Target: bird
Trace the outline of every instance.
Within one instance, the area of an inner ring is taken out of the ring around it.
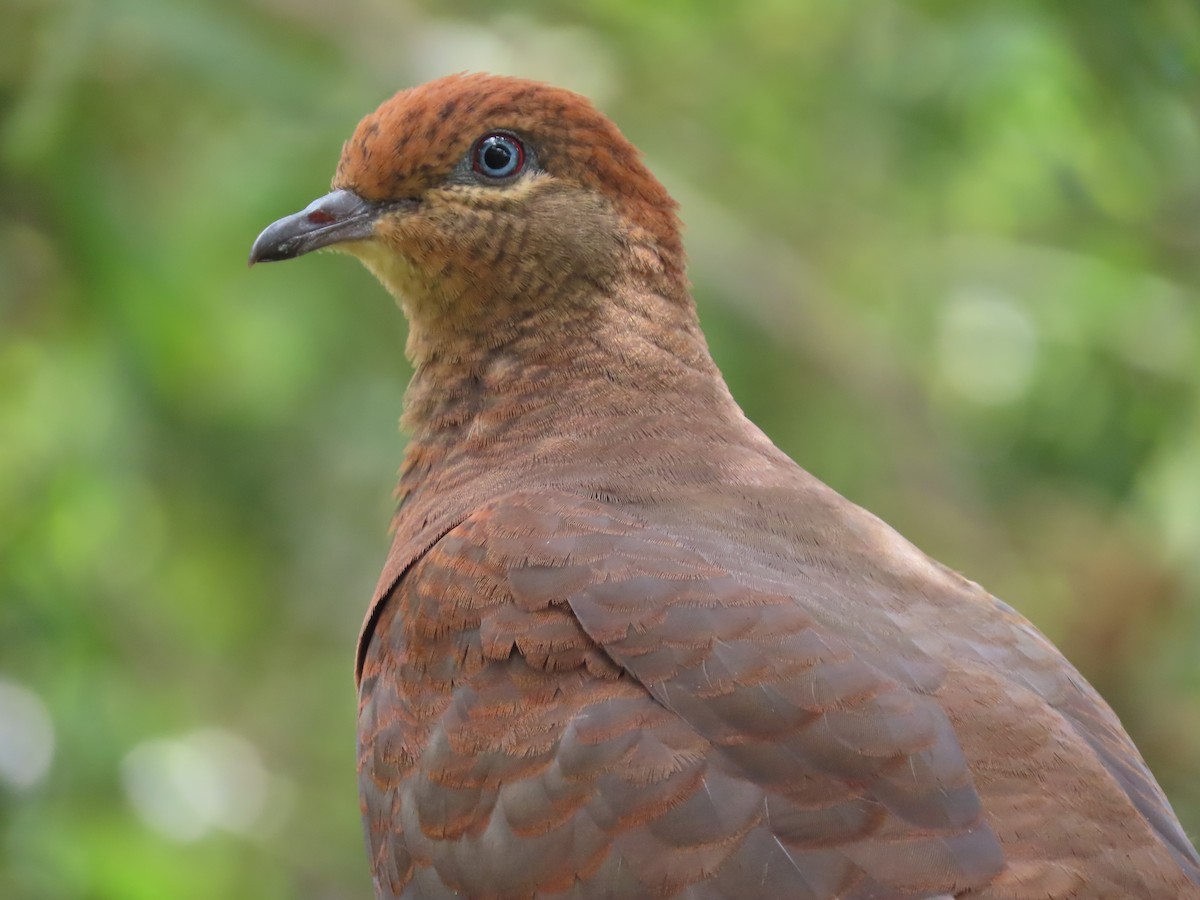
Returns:
[[[267,227],[253,244],[249,263],[292,259],[324,247],[356,256],[397,300],[409,323],[406,351],[414,366],[401,420],[409,436],[399,477],[393,539],[357,643],[358,790],[376,898],[777,898],[862,900],[1200,897],[1200,858],[1117,715],[1056,647],[1013,608],[935,560],[796,464],[742,413],[710,355],[689,287],[677,205],[618,127],[583,96],[538,81],[464,72],[400,91],[363,119],[343,147],[329,193]]]

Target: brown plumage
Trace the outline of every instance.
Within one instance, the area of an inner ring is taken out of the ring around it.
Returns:
[[[253,247],[251,261],[287,258],[330,245],[359,256],[402,303],[411,323],[408,351],[416,367],[404,418],[412,436],[401,472],[394,542],[367,617],[358,650],[360,797],[378,898],[1012,898],[1200,898],[1200,860],[1136,749],[1107,705],[1036,628],[981,588],[926,557],[880,521],[801,470],[742,415],[711,360],[688,292],[674,204],[616,128],[579,95],[525,80],[456,75],[396,95],[363,121],[345,146],[331,194],[267,229]]]

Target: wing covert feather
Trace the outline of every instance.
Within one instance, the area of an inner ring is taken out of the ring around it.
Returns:
[[[380,897],[596,897],[777,898],[913,900],[930,897],[1108,896],[1082,889],[1081,869],[1020,852],[1007,860],[956,730],[982,710],[1001,728],[999,745],[1042,727],[1031,719],[1004,724],[1012,709],[990,709],[1017,651],[1041,660],[1013,669],[1063,706],[1062,727],[1107,729],[1103,706],[1088,723],[1088,698],[1063,686],[1061,667],[992,614],[978,639],[994,685],[974,700],[961,694],[965,669],[891,619],[871,620],[871,595],[846,598],[832,613],[819,580],[788,583],[750,557],[740,566],[737,545],[714,546],[710,531],[662,527],[596,500],[546,490],[516,492],[480,507],[417,559],[386,597],[364,655],[359,747],[364,819]],[[1031,774],[1008,780],[999,769],[1023,764],[1000,757],[979,769],[995,802],[1031,812],[1044,807]],[[1138,770],[1107,737],[1084,736],[1101,742],[1089,764],[1139,787]],[[1127,887],[1117,866],[1110,884]],[[947,707],[946,690],[960,691]]]

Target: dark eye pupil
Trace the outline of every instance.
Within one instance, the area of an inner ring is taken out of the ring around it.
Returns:
[[[490,179],[501,179],[516,175],[524,166],[524,149],[517,139],[509,135],[496,133],[486,136],[477,143],[474,152],[473,166],[476,172]]]
[[[489,170],[502,170],[507,167],[512,157],[511,149],[495,140],[485,147],[483,154],[483,166]]]

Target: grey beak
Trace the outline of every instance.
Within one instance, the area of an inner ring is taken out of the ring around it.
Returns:
[[[249,255],[248,264],[291,259],[321,248],[347,241],[368,239],[372,237],[376,218],[395,205],[371,203],[350,190],[336,190],[308,204],[305,209],[271,223],[255,240]]]

